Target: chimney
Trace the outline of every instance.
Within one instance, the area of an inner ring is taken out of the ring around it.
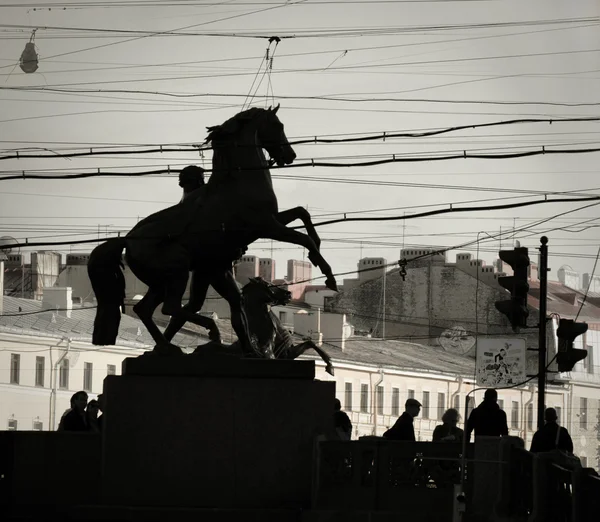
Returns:
[[[321,331],[321,309],[317,307],[317,314],[316,333],[317,337],[316,342],[317,346],[322,346],[322,342],[323,337]]]
[[[72,287],[48,287],[42,289],[42,310],[55,310],[60,309],[59,314],[70,318],[72,309]]]

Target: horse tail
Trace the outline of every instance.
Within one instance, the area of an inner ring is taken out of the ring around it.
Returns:
[[[93,329],[92,344],[102,346],[116,344],[122,311],[124,314],[125,281],[121,256],[127,241],[123,238],[113,238],[96,247],[92,252],[88,264],[88,274],[97,302],[97,310]]]

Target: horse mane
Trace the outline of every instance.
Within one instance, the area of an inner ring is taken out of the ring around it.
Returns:
[[[214,143],[228,139],[240,132],[244,125],[251,121],[259,114],[265,112],[265,109],[253,107],[237,114],[220,125],[207,127],[208,133],[205,143]]]

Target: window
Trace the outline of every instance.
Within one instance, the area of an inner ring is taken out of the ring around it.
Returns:
[[[279,321],[283,324],[287,324],[287,312],[285,311],[280,311],[279,314]]]
[[[41,356],[36,356],[35,382],[35,385],[39,387],[43,387],[45,379],[45,357]]]
[[[579,416],[580,424],[580,428],[585,429],[589,428],[588,427],[587,416],[587,398],[580,398],[580,409]]]
[[[378,386],[377,387],[377,414],[382,415],[383,415],[384,405],[384,386],[380,385]]]
[[[116,375],[116,365],[108,364],[107,367],[107,375]]]
[[[446,397],[444,393],[438,393],[438,419],[441,419],[445,411],[446,405]]]
[[[459,394],[457,394],[456,396],[455,394],[453,406],[454,408],[455,409],[460,412],[461,408],[461,404],[460,401],[461,399]]]
[[[527,408],[527,429],[531,431],[533,430],[534,422],[534,410],[533,403],[530,403]]]
[[[516,401],[512,401],[511,416],[511,428],[516,429],[520,428],[519,427],[519,403]]]
[[[474,397],[469,396],[467,399],[467,419],[473,410],[475,406],[475,401]]]
[[[360,411],[364,413],[368,413],[369,409],[368,406],[368,395],[369,391],[368,388],[368,384],[361,384],[360,406]]]
[[[83,389],[86,391],[92,391],[92,381],[93,369],[93,365],[92,363],[84,362]]]
[[[347,411],[352,411],[353,407],[352,400],[352,383],[345,383],[345,396],[344,400],[345,404],[344,404],[346,412]]]
[[[36,431],[43,431],[43,422],[42,422],[38,420],[34,420],[36,421],[33,421],[33,430]]]
[[[422,418],[425,419],[429,419],[430,396],[430,392],[426,391],[423,392],[422,411]]]
[[[560,406],[556,406],[555,408],[557,415],[557,420],[558,424],[561,424],[561,419],[562,409]]]
[[[399,389],[397,388],[392,388],[392,409],[391,414],[394,416],[399,416],[400,414],[400,396]]]
[[[18,423],[16,419],[9,419],[8,422],[7,430],[10,431],[16,431],[18,426]]]
[[[589,374],[594,374],[594,362],[595,362],[593,358],[593,346],[587,344],[586,349],[588,354],[585,360],[587,360],[587,369]]]
[[[11,354],[10,373],[10,384],[19,384],[20,378],[20,354]]]
[[[63,358],[60,364],[59,373],[59,388],[65,390],[69,388],[69,361],[67,358]]]
[[[414,398],[415,394],[415,391],[410,389],[408,391],[408,398]]]

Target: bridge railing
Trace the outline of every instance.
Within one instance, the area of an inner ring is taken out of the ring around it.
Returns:
[[[582,468],[577,465],[569,465],[568,459],[557,459],[557,455],[550,452],[533,455],[533,500],[532,513],[527,522],[588,522],[596,518],[600,508],[600,479],[596,471],[591,468]]]
[[[381,438],[366,437],[358,441],[323,441],[319,443],[316,465],[313,506],[318,509],[402,511],[405,516],[419,517],[429,513],[429,520],[451,520],[456,484],[460,483],[462,444],[389,441]],[[469,444],[467,448],[467,459],[472,459],[473,445]]]
[[[583,468],[573,472],[572,482],[573,486],[573,522],[586,522],[598,516],[600,512],[600,477],[594,469],[588,468]]]
[[[506,500],[506,505],[508,509],[508,514],[515,518],[526,521],[533,511],[533,492],[534,454],[520,447],[515,447],[511,449],[511,453],[508,463],[508,494]]]
[[[0,431],[0,512],[8,519],[13,516],[43,520],[58,519],[74,504],[97,503],[99,493],[101,461],[101,439],[99,434],[73,432],[13,431]]]

